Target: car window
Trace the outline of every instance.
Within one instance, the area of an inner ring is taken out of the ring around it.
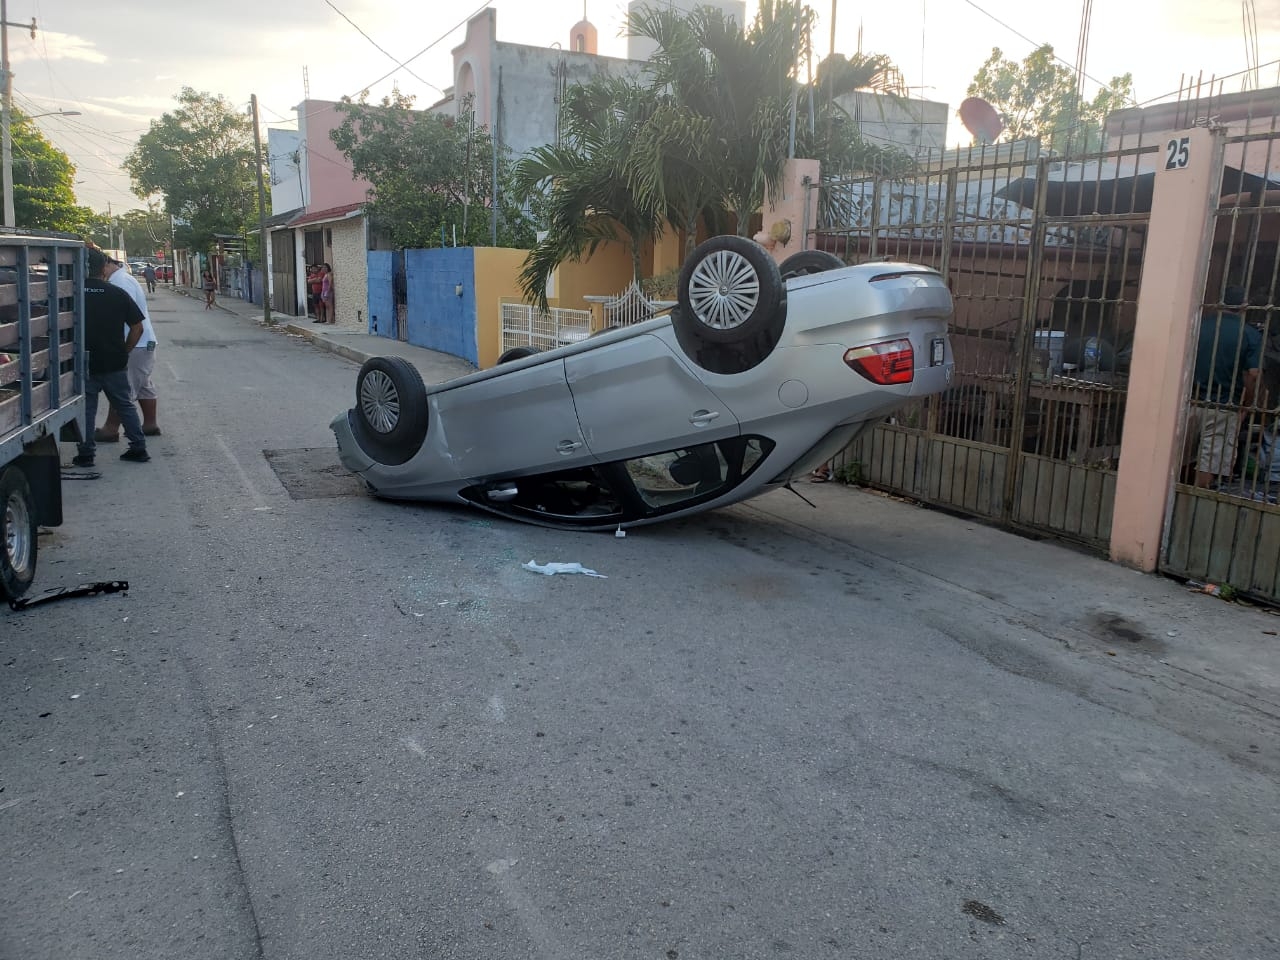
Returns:
[[[577,468],[495,482],[461,491],[464,498],[499,512],[514,514],[526,519],[542,518],[550,522],[587,525],[611,522],[624,519],[624,508],[610,482],[603,473],[594,467],[586,466]]]
[[[655,453],[622,461],[485,482],[460,491],[463,498],[493,511],[565,526],[597,526],[671,512],[725,494],[751,475],[775,444],[761,436],[745,436]]]
[[[697,501],[722,495],[750,475],[773,445],[771,441],[757,436],[727,438],[717,442],[686,447],[622,461],[622,466],[632,487],[649,512],[657,513],[681,508]]]

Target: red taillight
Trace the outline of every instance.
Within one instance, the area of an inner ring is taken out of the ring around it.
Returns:
[[[874,383],[885,385],[907,383],[913,381],[914,367],[913,347],[908,339],[903,338],[846,350],[843,361],[852,369]]]

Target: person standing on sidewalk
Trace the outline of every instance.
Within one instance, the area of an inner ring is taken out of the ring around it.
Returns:
[[[142,312],[144,328],[142,336],[135,347],[129,352],[128,375],[131,396],[141,410],[144,436],[161,436],[157,420],[157,396],[152,377],[155,365],[157,341],[146,300],[140,284],[119,261],[108,259],[104,271],[105,280],[127,292]],[[118,443],[119,413],[112,405],[103,426],[94,433],[98,443]]]
[[[332,267],[327,262],[322,264],[321,271],[320,313],[321,321],[336,325],[335,296],[333,282]]]
[[[86,251],[88,274],[84,287],[85,343],[88,353],[88,373],[85,390],[85,440],[79,444],[73,464],[81,467],[94,465],[96,452],[95,427],[99,392],[106,393],[109,402],[118,409],[129,446],[119,459],[131,462],[148,462],[149,458],[138,410],[130,398],[127,367],[129,354],[143,335],[143,314],[130,296],[118,287],[111,285],[103,276],[107,258],[100,250],[91,248]]]
[[[205,295],[205,310],[211,309],[215,306],[216,284],[214,277],[211,271],[207,269],[202,273],[202,284]]]
[[[156,284],[157,276],[155,268],[153,264],[148,263],[144,269],[144,276],[147,286],[148,293],[154,293],[156,289]]]

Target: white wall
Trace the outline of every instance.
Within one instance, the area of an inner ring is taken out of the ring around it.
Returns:
[[[301,173],[301,151],[302,139],[300,133],[294,130],[268,128],[268,134],[271,210],[275,213],[281,213],[301,208],[303,204],[303,195]]]
[[[945,149],[949,107],[946,103],[922,100],[899,100],[865,91],[859,91],[836,98],[836,103],[857,120],[863,138],[873,144],[886,147],[897,147],[913,157],[932,151],[936,154]]]

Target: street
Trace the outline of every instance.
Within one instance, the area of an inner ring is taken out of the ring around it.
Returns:
[[[146,465],[118,462],[123,445],[98,447],[98,479],[64,482],[66,524],[43,537],[35,592],[93,580],[128,579],[129,594],[72,599],[0,616],[0,960],[479,958],[558,960],[741,958],[1270,958],[1280,955],[1280,732],[1275,617],[1201,597],[1050,543],[1037,543],[837,484],[797,490],[820,509],[783,490],[718,513],[632,530],[626,537],[545,530],[479,512],[373,501],[338,464],[328,420],[352,403],[357,366],[296,338],[161,289],[151,296],[162,429]],[[577,560],[608,578],[534,575],[521,563]]]

